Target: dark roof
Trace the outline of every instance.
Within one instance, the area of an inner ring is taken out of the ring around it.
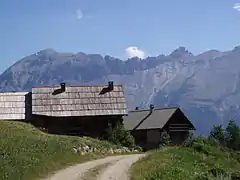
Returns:
[[[152,109],[152,114],[150,110],[151,109],[143,110],[130,111],[127,116],[124,117],[124,125],[127,130],[131,130],[136,129],[136,130],[147,129],[154,129],[163,128],[164,126],[176,111],[180,109],[176,107],[171,107],[173,108]]]
[[[37,115],[54,116],[58,117],[69,116],[88,116],[111,115],[127,115],[127,107],[122,85],[114,85],[112,90],[108,90],[108,86],[101,85],[97,86],[88,86],[65,86],[65,91],[57,93],[58,89],[59,91],[61,86],[37,87],[32,88],[32,110],[33,114]],[[53,92],[57,92],[54,95]]]

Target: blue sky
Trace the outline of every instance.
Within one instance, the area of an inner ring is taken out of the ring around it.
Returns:
[[[229,50],[235,46],[240,44],[240,11],[233,8],[236,3],[240,3],[240,0],[202,0],[200,1],[192,0],[123,0],[30,0],[0,0],[0,60],[1,64],[0,71],[1,72],[18,60],[25,56],[35,53],[40,50],[48,48],[52,48],[61,52],[78,52],[107,54],[124,59],[126,59],[126,51],[129,56],[133,53],[138,53],[139,56],[156,55],[163,53],[168,53],[180,46],[184,46],[193,53],[199,53],[209,49]],[[140,49],[129,48],[125,49],[130,46],[135,46]]]

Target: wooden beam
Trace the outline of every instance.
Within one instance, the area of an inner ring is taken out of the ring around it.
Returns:
[[[191,129],[187,130],[180,129],[178,130],[168,130],[171,132],[185,132],[190,130]]]
[[[169,124],[169,126],[189,126],[191,124]]]

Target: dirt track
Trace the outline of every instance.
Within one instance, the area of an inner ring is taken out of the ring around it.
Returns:
[[[132,155],[128,155],[112,156],[97,160],[91,161],[77,165],[69,167],[69,168],[59,171],[57,173],[50,177],[45,179],[46,180],[86,180],[85,174],[92,169],[104,164],[109,164],[109,166],[102,168],[104,169],[99,170],[97,177],[93,177],[90,179],[103,180],[115,180],[119,179],[124,180],[128,180],[128,171],[132,164],[142,157],[144,157],[144,154],[134,154]]]
[[[139,154],[137,155],[133,155],[123,158],[116,162],[112,165],[103,170],[97,178],[97,180],[128,180],[129,175],[128,172],[128,171],[132,164],[138,160],[142,157],[143,157],[143,154]]]

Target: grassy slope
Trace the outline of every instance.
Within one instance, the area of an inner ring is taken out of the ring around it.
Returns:
[[[1,162],[0,170],[0,174],[1,180],[30,180],[41,177],[53,171],[75,163],[81,162],[99,157],[101,155],[91,154],[83,156],[79,154],[74,153],[73,148],[76,145],[83,143],[99,149],[103,149],[108,148],[113,145],[108,143],[88,138],[83,138],[62,136],[50,135],[41,132],[32,126],[28,124],[17,122],[4,121],[0,121],[0,164]]]
[[[230,173],[238,174],[240,170],[240,155],[235,153],[230,152],[221,150],[220,147],[212,146],[204,146],[201,148],[195,146],[195,148],[187,148],[173,147],[162,150],[151,152],[149,156],[141,160],[132,166],[132,180],[158,180],[162,179],[167,180],[171,180],[200,179],[198,180],[217,179],[208,173],[210,169],[220,169],[225,171],[223,172],[227,172],[226,177],[230,177]]]

